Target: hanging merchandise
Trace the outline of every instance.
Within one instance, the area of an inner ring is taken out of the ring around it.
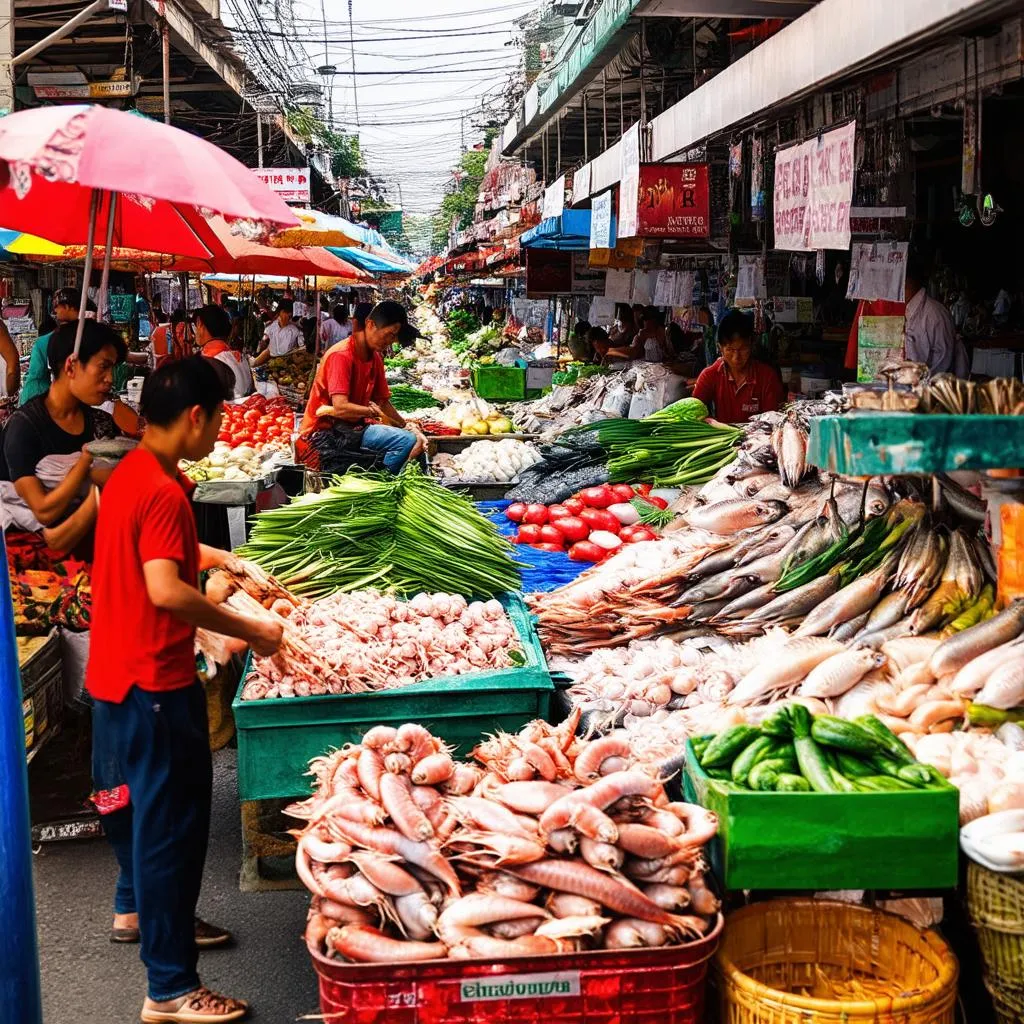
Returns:
[[[881,299],[898,302],[904,302],[908,242],[853,243],[847,297],[852,300],[877,300]]]
[[[621,239],[635,237],[638,233],[638,200],[640,188],[640,126],[639,121],[624,133],[620,142],[620,181],[617,237]]]
[[[754,135],[751,141],[751,185],[750,189],[751,217],[752,221],[762,221],[765,217],[765,196],[763,150],[763,141],[760,136]]]
[[[856,122],[851,123],[820,136],[813,144],[810,166],[810,193],[808,205],[809,231],[808,240],[811,247],[819,249],[848,249],[850,244],[850,211],[853,195]]]
[[[857,376],[858,382],[864,383],[879,380],[879,369],[888,363],[901,361],[904,357],[905,329],[905,318],[901,316],[862,316],[858,322],[858,359]]]
[[[765,279],[765,257],[758,255],[740,255],[739,258],[735,300],[759,300],[767,298]]]

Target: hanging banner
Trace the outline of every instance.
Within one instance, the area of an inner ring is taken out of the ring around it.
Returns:
[[[742,178],[743,166],[743,145],[741,141],[730,146],[729,150],[728,167],[730,179],[738,179]]]
[[[905,282],[908,242],[881,242],[877,243],[855,243],[852,248],[847,298],[853,300],[876,300],[883,299],[898,302],[905,302]]]
[[[605,271],[599,268],[593,268],[589,266],[588,255],[583,252],[572,253],[572,285],[571,294],[576,295],[582,295],[603,296],[605,291]]]
[[[633,271],[632,300],[633,304],[651,305],[654,291],[656,272]]]
[[[644,164],[639,167],[637,234],[643,237],[688,238],[707,238],[710,234],[710,197],[708,168],[706,164]]]
[[[856,122],[851,122],[845,126],[826,133],[812,142],[810,197],[808,205],[809,229],[809,246],[813,249],[848,249],[850,245],[850,213],[853,196]]]
[[[542,220],[560,217],[564,211],[565,188],[565,175],[561,175],[558,179],[545,189],[543,196],[542,211],[541,216]]]
[[[774,248],[793,251],[807,251],[810,247],[808,240],[808,224],[806,218],[810,186],[810,166],[813,142],[798,145],[776,152],[774,184]]]
[[[626,303],[630,302],[632,293],[632,272],[625,270],[611,269],[607,271],[604,297],[615,302]]]
[[[311,203],[310,167],[297,168],[260,168],[252,169],[254,174],[258,177],[285,202],[306,203]]]
[[[671,305],[675,307],[687,307],[693,305],[696,274],[692,271],[678,272],[675,276],[673,299]]]
[[[609,190],[593,198],[591,209],[590,249],[613,249],[615,240],[612,230],[612,200],[613,190]]]
[[[591,164],[587,163],[583,167],[576,170],[573,175],[571,192],[572,198],[572,205],[575,206],[589,198],[591,185]]]
[[[638,233],[638,200],[640,185],[640,125],[638,121],[624,133],[620,141],[620,177],[617,237],[621,239],[635,237]]]
[[[889,361],[901,361],[904,357],[905,329],[905,318],[901,316],[862,316],[858,324],[858,356],[857,381],[863,383],[878,380],[878,369]]]
[[[674,299],[676,283],[676,272],[661,270],[657,274],[654,290],[652,304],[656,306],[671,306],[675,304]]]
[[[751,188],[750,192],[751,212],[751,220],[756,221],[762,221],[765,217],[764,165],[763,156],[763,142],[761,136],[753,136],[751,143]]]
[[[757,300],[767,298],[765,275],[765,257],[758,255],[739,255],[736,291],[735,300]]]
[[[526,252],[526,285],[528,298],[572,294],[572,254],[568,252],[548,249],[528,248]]]

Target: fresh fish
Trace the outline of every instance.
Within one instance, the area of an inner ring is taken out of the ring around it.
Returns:
[[[766,605],[748,615],[744,621],[751,624],[755,623],[766,624],[776,620],[782,621],[805,615],[827,598],[836,593],[841,585],[838,573],[831,572],[797,588],[782,593]]]
[[[994,581],[998,580],[998,571],[992,553],[992,549],[983,537],[979,535],[975,537],[974,544],[975,553],[978,559],[979,564],[987,580]]]
[[[853,581],[812,609],[807,615],[795,635],[799,637],[825,634],[835,625],[856,617],[874,606],[880,593],[886,585],[894,567],[894,558],[889,558],[876,569]]]
[[[808,441],[808,436],[792,417],[787,417],[784,423],[773,432],[771,439],[771,446],[776,458],[782,483],[791,488],[797,487],[807,468],[806,460]]]
[[[793,498],[794,493],[791,489],[777,481],[764,487],[756,493],[757,500],[762,501],[776,500],[785,502],[789,504]]]
[[[776,523],[754,534],[733,549],[735,555],[737,567],[741,567],[752,560],[779,552],[789,544],[797,534],[797,529],[789,524]]]
[[[861,715],[876,713],[875,696],[885,684],[868,675],[836,700],[834,708],[834,714],[839,717],[851,720]]]
[[[1014,708],[1024,703],[1024,656],[1005,662],[994,671],[975,698],[975,703],[1003,710]]]
[[[882,650],[887,643],[898,638],[909,636],[911,627],[911,617],[908,616],[889,626],[869,631],[863,631],[855,637],[855,643],[859,646]]]
[[[840,536],[843,524],[836,518],[824,514],[808,524],[798,535],[798,540],[786,550],[788,558],[785,564],[786,569],[794,568],[815,557],[837,542]]]
[[[908,597],[907,609],[911,610],[920,605],[937,584],[947,555],[946,537],[923,521],[916,529],[900,557],[893,588],[907,591]]]
[[[984,582],[980,567],[977,562],[973,544],[960,529],[950,535],[949,553],[938,585],[925,602],[911,615],[911,631],[916,634],[927,632],[941,623],[950,619],[965,602],[976,598],[981,590]]]
[[[956,674],[950,684],[950,692],[953,697],[971,699],[982,687],[991,675],[1006,662],[1024,658],[1024,641],[1016,640],[1001,645],[982,654],[962,667]]]
[[[735,570],[728,570],[706,578],[696,585],[687,589],[672,603],[673,608],[699,604],[724,598],[724,604],[755,586],[760,582],[756,577],[747,582],[748,573],[740,573]]]
[[[826,699],[838,697],[847,692],[872,670],[882,668],[887,662],[886,655],[867,649],[843,650],[818,664],[808,675],[797,692],[800,696]]]
[[[979,623],[943,640],[930,658],[929,666],[936,678],[946,674],[957,672],[971,661],[988,651],[1020,636],[1024,629],[1024,598],[1013,602],[1004,610],[992,618]]]
[[[807,637],[798,639],[790,639],[771,657],[766,657],[740,680],[728,696],[728,704],[742,704],[753,702],[777,690],[798,683],[819,664],[832,656],[845,650],[845,645],[826,638]]]
[[[936,477],[939,483],[944,498],[949,505],[961,518],[984,524],[987,510],[987,503],[956,483],[953,479],[940,472]]]
[[[701,622],[705,622],[710,620],[729,603],[729,598],[719,599],[699,603],[693,606],[688,617],[688,621]]]
[[[733,499],[690,511],[685,518],[690,526],[708,531],[715,534],[728,536],[733,533],[775,522],[788,511],[788,506],[783,502],[777,501],[761,502],[748,499]]]
[[[860,522],[862,518],[871,518],[884,514],[892,504],[891,497],[886,489],[880,485],[875,487],[874,483],[868,487],[866,498],[864,488],[846,486],[839,488],[834,496],[840,518],[848,526],[852,526]]]
[[[858,616],[833,628],[828,635],[831,638],[844,643],[849,643],[863,630],[869,617],[870,612],[865,612]]]
[[[727,478],[738,494],[744,497],[752,498],[756,496],[760,490],[778,482],[777,474],[763,471],[740,480],[735,480]]]
[[[909,596],[906,592],[894,590],[881,599],[870,611],[865,626],[865,631],[872,631],[885,628],[894,624],[906,616]]]
[[[730,602],[715,617],[715,621],[726,621],[740,617],[746,613],[765,606],[775,595],[773,581],[756,588]]]
[[[912,665],[928,661],[940,641],[930,637],[907,636],[896,637],[881,645],[882,653],[886,654],[891,664],[891,671],[900,672]]]

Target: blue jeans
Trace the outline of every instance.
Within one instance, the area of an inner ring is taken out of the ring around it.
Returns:
[[[416,437],[412,432],[395,427],[372,424],[364,428],[360,446],[363,451],[384,452],[384,467],[392,473],[400,472],[416,443]]]
[[[106,790],[125,783],[129,792],[129,805],[104,816],[104,827],[120,867],[114,907],[118,913],[139,913],[142,960],[147,967],[149,997],[157,1002],[175,999],[199,987],[194,922],[208,843],[212,790],[212,771],[205,693],[198,681],[184,689],[155,693],[133,687],[122,704],[96,699],[93,711],[93,771],[95,788]]]

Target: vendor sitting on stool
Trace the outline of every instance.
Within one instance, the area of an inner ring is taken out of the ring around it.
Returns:
[[[425,449],[426,439],[414,425],[409,425],[390,402],[390,390],[386,381],[383,356],[395,342],[405,346],[421,335],[408,321],[405,309],[395,301],[388,300],[376,304],[364,320],[356,319],[353,334],[329,348],[322,358],[311,387],[296,447],[300,459],[311,470],[326,473],[344,471],[353,461],[353,453],[382,453],[385,468],[394,474]]]

